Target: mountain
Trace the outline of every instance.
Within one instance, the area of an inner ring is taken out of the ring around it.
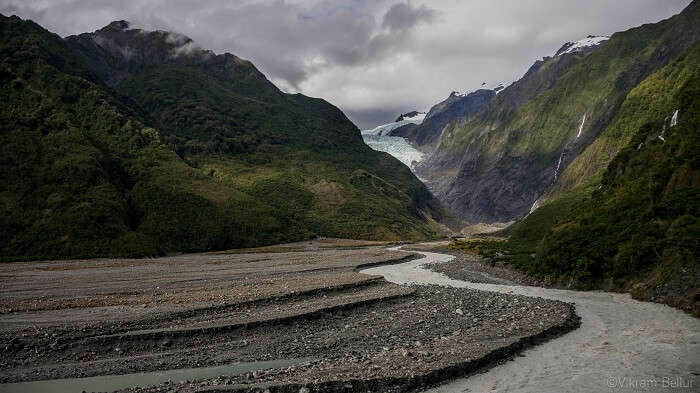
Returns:
[[[694,18],[698,7],[694,1],[682,14],[655,24],[649,24],[615,34],[607,40],[598,39],[599,45],[594,48],[589,45],[564,45],[557,55],[536,62],[521,79],[504,89],[478,114],[467,121],[450,123],[441,133],[434,152],[424,159],[416,169],[420,177],[426,181],[439,199],[461,218],[470,223],[487,222],[506,222],[525,217],[536,204],[542,205],[553,191],[559,195],[573,188],[581,187],[593,180],[628,140],[629,134],[619,138],[607,139],[605,130],[612,126],[622,104],[631,90],[647,77],[678,57],[695,43],[698,33]]]
[[[425,118],[425,112],[412,111],[407,113],[399,115],[394,122],[381,125],[369,130],[362,130],[362,136],[364,143],[377,151],[385,152],[396,158],[410,168],[414,168],[417,163],[423,159],[424,154],[409,143],[403,138],[390,135],[393,130],[406,126],[419,124]]]
[[[373,129],[369,130],[363,130],[362,133],[364,135],[373,135],[382,136],[391,135],[392,131],[403,126],[420,124],[424,119],[426,114],[423,112],[413,111],[401,115],[393,122],[377,126]]]
[[[550,200],[527,217],[506,230],[509,240],[499,246],[513,264],[536,275],[583,288],[628,289],[636,299],[659,301],[700,315],[700,197],[700,141],[698,137],[700,120],[700,44],[695,44],[690,50],[647,78],[628,94],[615,121],[616,125],[626,127],[625,143],[595,182],[582,190],[577,189]],[[622,136],[617,126],[606,130]]]
[[[373,151],[362,142],[360,132],[336,107],[320,99],[280,92],[252,63],[230,54],[218,54],[198,48],[189,38],[171,32],[135,30],[125,21],[114,22],[100,30],[63,39],[30,21],[0,15],[0,90],[3,104],[0,113],[0,161],[1,173],[0,257],[4,260],[109,256],[139,256],[243,247],[305,239],[316,235],[376,239],[423,239],[435,236],[449,216],[411,171],[390,155]]]
[[[440,135],[444,127],[451,122],[460,119],[467,119],[482,110],[491,100],[496,95],[496,91],[488,89],[482,89],[468,94],[463,94],[456,92],[452,92],[448,98],[432,107],[424,117],[420,123],[404,125],[405,126],[392,128],[389,133],[390,135],[404,137],[417,146],[422,146],[424,150],[428,149],[426,145],[432,145]]]
[[[491,258],[500,259],[547,281],[575,287],[630,291],[635,298],[663,302],[700,315],[700,257],[699,253],[700,225],[700,161],[698,141],[700,82],[700,2],[694,1],[681,13],[666,20],[613,34],[609,39],[589,37],[581,44],[567,43],[555,55],[536,62],[521,79],[499,93],[482,113],[466,122],[451,122],[441,134],[436,150],[415,168],[445,204],[468,223],[518,221],[500,233],[507,241],[482,241],[477,245],[462,245]]]
[[[471,145],[476,142],[495,136],[495,129],[516,116],[519,108],[540,94],[552,88],[556,82],[594,48],[590,46],[583,47],[578,51],[566,52],[573,44],[568,42],[558,51],[558,55],[536,61],[520,79],[501,91],[473,118],[465,122],[449,122],[440,134],[434,153],[428,156],[416,170],[439,198],[459,216],[469,222],[509,222],[527,213],[536,199],[542,193],[541,188],[549,187],[551,177],[543,176],[545,169],[536,167],[538,159],[525,154],[521,157],[511,157],[498,151],[483,152],[491,149],[491,143],[501,143],[502,141]],[[475,177],[473,170],[480,172]],[[499,134],[499,138],[510,138]],[[539,125],[541,129],[547,126]]]
[[[568,42],[563,45],[555,54],[555,56],[559,56],[564,54],[575,53],[585,53],[590,51],[594,49],[604,41],[608,40],[610,38],[606,36],[598,36],[590,35],[585,38],[574,42]]]
[[[414,121],[417,124],[421,122],[425,116],[425,112],[412,111],[410,112],[399,115],[395,121],[393,122],[400,122],[406,120],[410,121]]]

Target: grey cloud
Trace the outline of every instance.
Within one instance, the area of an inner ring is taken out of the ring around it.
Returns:
[[[383,124],[392,121],[397,118],[400,114],[410,112],[412,109],[408,107],[403,108],[390,106],[390,107],[359,111],[347,110],[344,111],[347,116],[361,129],[370,129],[380,124]]]
[[[510,82],[523,74],[534,60],[554,53],[564,42],[578,39],[590,34],[608,34],[644,23],[658,21],[680,11],[691,0],[586,0],[529,0],[469,0],[210,0],[204,3],[193,0],[0,0],[0,14],[13,14],[30,19],[63,36],[96,30],[115,20],[130,20],[134,28],[169,31],[191,37],[193,44],[184,43],[178,54],[186,54],[198,47],[221,53],[229,52],[251,61],[274,82],[284,89],[324,98],[343,109],[350,118],[363,128],[373,127],[380,123],[392,121],[398,114],[412,110],[425,110],[454,90],[464,91],[478,88],[482,82]]]
[[[391,30],[404,30],[412,27],[421,22],[429,22],[435,19],[436,11],[423,5],[418,7],[413,7],[409,4],[405,3],[396,3],[390,7],[384,16],[382,26]]]

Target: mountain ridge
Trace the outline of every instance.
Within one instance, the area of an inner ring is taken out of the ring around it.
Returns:
[[[609,125],[627,93],[644,78],[676,57],[696,39],[697,31],[691,21],[698,7],[693,3],[681,14],[662,22],[646,25],[613,35],[594,50],[562,54],[536,62],[521,79],[500,92],[484,111],[467,122],[452,122],[442,132],[437,148],[415,169],[448,207],[467,222],[506,222],[526,216],[536,201],[545,195],[555,183],[568,180],[567,169],[570,163]]]
[[[418,165],[417,170],[444,203],[467,222],[516,220],[514,224],[494,234],[502,239],[483,238],[454,243],[453,247],[476,252],[493,261],[502,261],[550,284],[575,288],[630,292],[635,299],[660,302],[700,315],[700,219],[700,166],[698,141],[700,64],[700,2],[694,1],[681,13],[662,21],[616,33],[592,51],[568,53],[566,44],[559,55],[536,62],[523,78],[499,93],[490,105],[472,120],[448,124],[435,151]]]
[[[450,216],[419,180],[396,159],[365,146],[359,131],[338,108],[320,99],[281,93],[251,63],[229,55],[171,56],[171,50],[189,42],[186,38],[172,39],[164,32],[143,32],[118,21],[99,30],[64,39],[27,20],[1,16],[0,79],[4,104],[0,117],[4,125],[0,134],[3,158],[2,207],[2,246],[0,256],[3,260],[71,258],[105,256],[141,256],[255,246],[325,236],[394,240],[432,238],[445,229],[439,222]]]
[[[443,129],[448,123],[457,119],[467,118],[477,113],[487,105],[495,96],[496,92],[492,90],[480,89],[465,95],[460,95],[455,92],[453,92],[444,100],[432,106],[421,123],[414,125],[407,125],[391,130],[390,135],[403,137],[423,150],[430,150],[430,147],[440,135]]]

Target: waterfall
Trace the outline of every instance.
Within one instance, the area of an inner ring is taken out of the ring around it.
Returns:
[[[564,158],[571,146],[573,142],[576,141],[581,135],[586,118],[586,113],[583,114],[578,128],[578,132],[574,140],[574,141],[569,141],[565,145],[563,150],[559,157],[557,165],[554,174],[553,178],[552,183],[556,182],[562,162]]]
[[[679,111],[679,109],[677,109],[673,114],[671,119],[670,126],[671,127],[675,126],[677,123]]]
[[[576,138],[577,140],[580,136],[586,119],[586,113],[584,113],[579,126],[577,136],[576,134]]]
[[[557,179],[562,160],[566,152],[566,147],[562,152],[559,158],[557,166],[554,173],[554,177],[553,181],[554,183]]]

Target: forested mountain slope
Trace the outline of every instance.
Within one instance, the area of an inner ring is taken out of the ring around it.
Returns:
[[[504,242],[487,242],[476,248],[488,255],[503,254],[502,258],[519,268],[548,280],[581,288],[598,288],[628,290],[638,299],[659,301],[700,314],[700,150],[700,43],[696,45],[675,61],[648,77],[631,92],[622,107],[617,121],[636,125],[641,111],[647,113],[642,123],[629,130],[631,134],[626,144],[604,170],[598,185],[566,194],[555,198],[503,232],[509,239]]]
[[[417,169],[420,176],[425,179],[439,198],[461,218],[469,222],[504,222],[522,218],[536,206],[550,197],[600,180],[601,172],[629,138],[629,134],[611,138],[603,131],[620,126],[615,120],[626,97],[642,80],[672,61],[697,42],[699,34],[700,4],[693,2],[680,14],[658,23],[645,25],[615,34],[594,49],[581,52],[562,53],[535,64],[520,80],[499,93],[481,114],[469,120],[449,124],[442,133],[436,149]],[[621,127],[634,128],[635,123]]]
[[[310,238],[315,235],[380,239],[423,239],[435,236],[447,214],[409,169],[387,154],[375,152],[363,143],[359,131],[337,108],[320,99],[282,93],[249,62],[229,54],[219,55],[198,48],[186,37],[162,31],[149,32],[130,28],[127,22],[115,22],[97,32],[62,39],[30,21],[0,15],[0,90],[3,104],[0,113],[0,160],[1,173],[0,255],[4,260],[106,256],[137,256],[251,246]]]
[[[680,14],[667,20],[618,33],[575,64],[548,89],[533,97],[492,130],[478,128],[497,121],[485,116],[476,124],[454,125],[443,139],[444,146],[457,146],[468,132],[475,150],[467,148],[458,174],[472,184],[483,185],[482,173],[500,173],[496,186],[481,188],[483,193],[491,193],[487,199],[497,214],[475,213],[471,217],[511,218],[525,217],[499,233],[506,241],[483,240],[456,245],[510,264],[552,283],[580,288],[597,288],[629,291],[638,299],[663,302],[700,315],[700,102],[700,36],[697,21],[700,17],[700,3],[695,1]],[[521,193],[520,210],[499,208],[497,196],[504,193],[515,198]],[[526,207],[537,199],[531,210]]]

